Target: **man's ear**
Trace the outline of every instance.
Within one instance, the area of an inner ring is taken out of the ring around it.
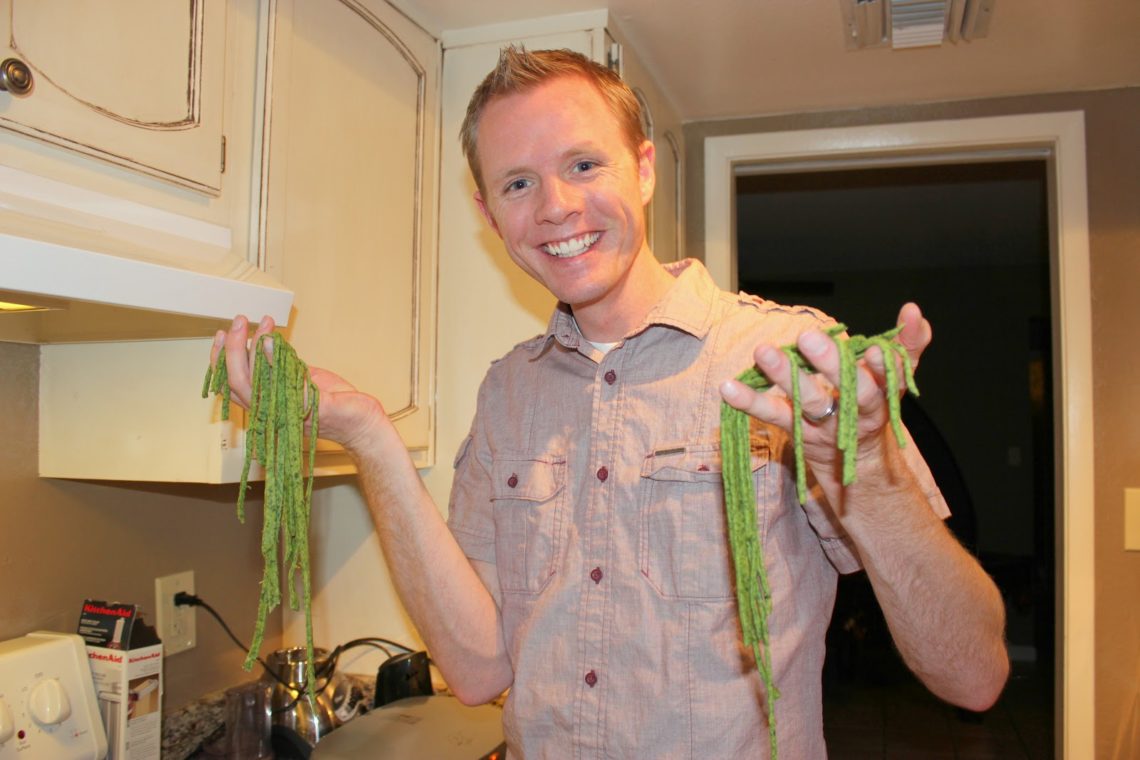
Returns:
[[[638,170],[642,204],[647,205],[652,199],[655,186],[655,145],[649,140],[644,140],[638,148]]]
[[[480,190],[476,190],[473,196],[479,210],[486,221],[496,234],[502,239],[502,236],[497,223],[487,205]]]

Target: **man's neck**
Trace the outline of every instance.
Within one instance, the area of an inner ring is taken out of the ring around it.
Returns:
[[[620,291],[611,293],[596,303],[572,305],[572,312],[581,333],[588,340],[595,343],[608,343],[619,341],[640,324],[675,282],[674,278],[646,248],[620,286]]]

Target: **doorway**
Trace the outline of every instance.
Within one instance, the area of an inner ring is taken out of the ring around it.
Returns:
[[[810,304],[842,320],[852,333],[874,334],[890,327],[902,302],[917,301],[935,327],[935,339],[917,376],[922,396],[904,398],[902,414],[952,510],[948,525],[994,579],[1005,602],[1013,676],[999,703],[983,715],[956,710],[927,693],[899,659],[865,573],[842,577],[828,639],[828,655],[824,670],[824,725],[830,756],[838,760],[871,756],[1049,758],[1053,755],[1054,482],[1051,377],[1051,324],[1048,168],[1043,158],[979,163],[812,169],[790,173],[741,170],[735,178],[737,273],[740,289],[786,304]]]
[[[1091,316],[1083,113],[1061,112],[781,132],[750,133],[706,138],[704,145],[705,262],[716,283],[729,290],[737,289],[734,178],[740,169],[762,167],[784,172],[831,168],[841,161],[847,166],[923,165],[1041,159],[1046,162],[1049,197],[1052,344],[1050,375],[1055,402],[1053,434],[1057,440],[1054,525],[1056,532],[1055,705],[1056,758],[1077,759],[1094,755],[1093,712],[1094,633],[1093,616],[1093,528],[1091,511],[1084,506],[1093,502]]]

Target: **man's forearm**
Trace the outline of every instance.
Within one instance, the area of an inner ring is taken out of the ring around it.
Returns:
[[[509,686],[513,677],[506,653],[495,602],[455,540],[430,497],[396,433],[390,425],[384,425],[366,442],[356,442],[351,453],[358,466],[359,478],[397,593],[453,693],[464,703],[477,704],[491,700]]]
[[[836,509],[862,560],[898,648],[905,662],[934,694],[951,703],[974,710],[986,710],[997,699],[1008,677],[1009,665],[1004,640],[1004,605],[995,584],[928,506],[926,498],[909,473],[899,451],[887,441],[884,456],[871,463],[861,461],[859,479],[836,497],[845,501]]]

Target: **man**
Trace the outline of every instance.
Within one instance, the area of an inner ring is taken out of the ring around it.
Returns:
[[[883,356],[872,350],[858,370],[858,480],[842,487],[833,403],[838,385],[838,349],[821,331],[833,323],[815,311],[719,292],[699,262],[661,267],[646,244],[643,208],[652,196],[654,147],[642,134],[636,99],[614,74],[571,52],[508,50],[471,100],[462,139],[477,185],[476,202],[514,261],[560,300],[546,333],[521,344],[492,366],[480,389],[477,416],[457,458],[449,521],[445,526],[379,403],[329,372],[312,371],[321,389],[321,433],[352,453],[398,592],[449,685],[465,703],[483,703],[510,687],[503,720],[512,758],[766,757],[768,716],[775,710],[784,757],[823,758],[820,674],[837,573],[866,568],[904,660],[936,695],[977,711],[994,703],[1007,675],[1001,599],[991,581],[941,524],[947,510],[914,446],[899,450],[887,423]],[[769,643],[780,700],[769,704],[749,652],[741,644],[725,530],[718,438],[720,398],[754,416],[751,446],[760,527],[773,598]],[[802,507],[796,500],[789,437],[793,417],[786,392],[801,381],[811,498]],[[248,400],[247,324],[241,317],[214,345],[226,349],[234,395]],[[900,310],[901,339],[916,364],[932,335],[917,306]],[[756,393],[729,378],[753,362],[785,392]],[[779,346],[795,341],[819,374],[794,378]],[[265,319],[253,341],[273,327]]]

